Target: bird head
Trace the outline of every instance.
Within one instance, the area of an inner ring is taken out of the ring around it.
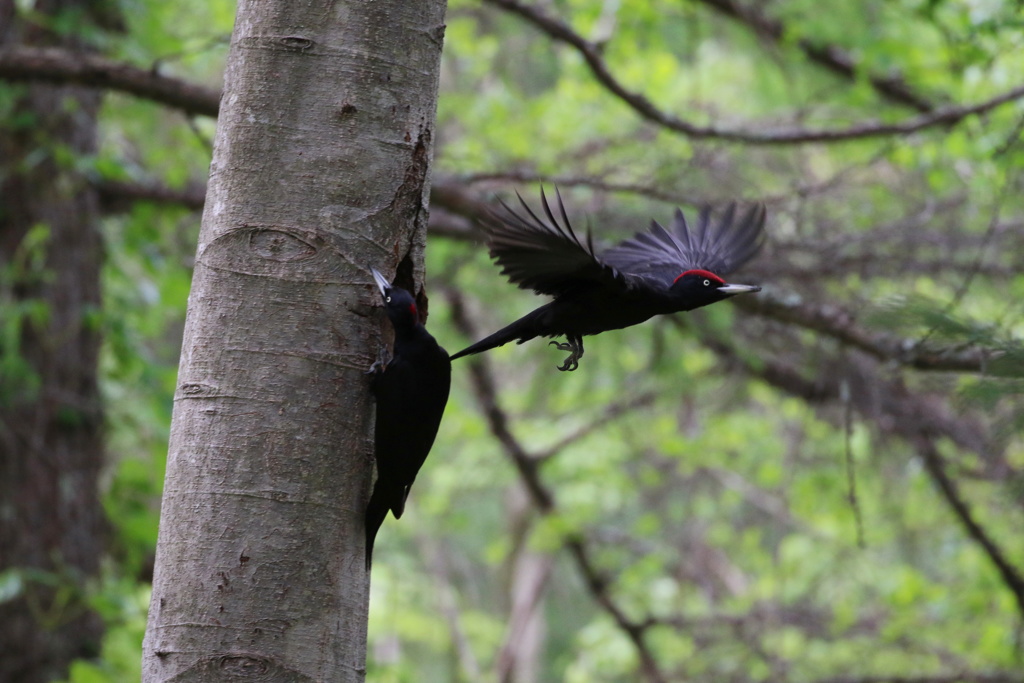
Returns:
[[[710,271],[699,269],[692,269],[684,272],[677,277],[673,283],[670,290],[673,296],[684,300],[687,305],[684,310],[690,310],[711,304],[739,294],[757,292],[761,290],[760,286],[727,283],[720,277]]]
[[[375,269],[370,268],[378,288],[384,300],[386,312],[395,329],[413,327],[419,323],[419,314],[415,300],[409,292],[401,288],[393,287],[385,277]]]

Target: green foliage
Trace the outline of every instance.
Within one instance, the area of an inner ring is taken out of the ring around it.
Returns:
[[[91,660],[77,660],[71,665],[67,679],[58,683],[108,683],[112,681],[135,681],[141,679],[141,652],[150,595],[150,587],[126,576],[115,577],[114,572],[106,571],[100,583],[89,595],[89,606],[105,620],[106,628],[99,657]]]
[[[10,569],[0,573],[0,603],[23,597],[35,620],[47,629],[56,629],[78,618],[88,610],[98,614],[108,624],[99,658],[90,661],[80,660],[73,663],[65,683],[81,683],[140,680],[140,654],[150,593],[149,587],[121,574],[110,565],[104,569],[98,581],[85,581],[78,572],[68,567],[52,572],[30,569]]]
[[[958,384],[958,394],[963,404],[980,410],[992,417],[993,430],[1005,439],[1012,439],[1014,435],[1024,433],[1024,403],[1020,400],[1024,392],[1024,344],[1005,323],[986,322],[957,315],[949,305],[923,296],[913,296],[893,300],[873,314],[872,320],[876,326],[900,332],[903,337],[920,339],[923,347],[953,348],[961,352],[979,350],[983,365],[981,374],[962,378]],[[980,305],[979,314],[997,315],[998,307]],[[1024,478],[1017,475],[1018,482]]]
[[[36,298],[14,297],[15,290],[31,292],[48,281],[52,276],[45,267],[45,256],[50,234],[49,228],[44,225],[37,225],[29,229],[15,249],[10,259],[0,264],[0,405],[10,405],[33,398],[40,389],[39,378],[35,370],[22,354],[22,348],[25,328],[45,329],[49,317],[49,308],[44,300]]]
[[[368,680],[384,682],[474,680],[492,680],[505,639],[517,562],[554,557],[539,603],[541,629],[536,680],[619,681],[637,679],[638,651],[597,601],[564,545],[581,537],[611,596],[632,620],[652,619],[645,641],[671,680],[748,681],[907,676],[1020,668],[1020,612],[988,557],[968,538],[891,417],[858,405],[847,441],[846,406],[836,399],[809,400],[778,385],[767,373],[777,361],[803,379],[825,382],[854,367],[846,385],[899,378],[947,415],[963,416],[999,449],[978,454],[944,439],[940,448],[973,512],[1018,568],[1024,565],[1019,503],[1024,497],[1024,352],[1020,340],[1024,289],[1019,246],[1006,238],[1021,223],[1021,103],[1011,103],[953,127],[933,127],[909,136],[859,139],[835,145],[750,146],[689,138],[650,124],[596,82],[580,54],[490,4],[451,0],[447,21],[434,175],[482,192],[512,190],[502,175],[560,177],[577,228],[593,222],[596,242],[609,243],[671,216],[672,208],[741,197],[769,201],[771,244],[749,273],[770,295],[843,308],[869,332],[941,352],[985,352],[984,372],[937,375],[878,365],[820,332],[770,322],[724,303],[710,309],[586,339],[587,354],[575,374],[554,370],[562,355],[538,340],[488,353],[512,432],[526,451],[550,456],[537,468],[558,509],[543,517],[529,504],[517,472],[481,414],[465,361],[457,361],[452,395],[433,454],[418,479],[402,521],[387,520],[377,541],[370,615]],[[896,76],[937,105],[980,102],[1018,84],[1024,65],[1018,3],[910,0],[823,4],[809,0],[750,3],[785,26],[777,44],[699,3],[561,0],[534,4],[602,46],[609,70],[629,88],[680,119],[730,129],[841,128],[874,120],[903,121],[919,113],[878,95],[870,76]],[[199,216],[161,206],[140,204],[105,221],[102,384],[109,421],[104,503],[115,534],[103,580],[78,592],[109,625],[100,658],[74,664],[68,683],[137,678],[176,368]],[[206,177],[213,126],[124,95],[104,97],[100,151],[94,159],[67,159],[96,177],[122,181],[158,179],[175,188]],[[105,40],[107,55],[216,86],[234,13],[230,3],[132,1],[125,4],[128,32]],[[538,305],[542,299],[508,285],[479,245],[434,237],[427,258],[431,330],[451,352],[466,345],[446,296],[460,290],[478,337]],[[32,391],[32,376],[16,361],[21,325],[46,318],[46,308],[14,308],[0,298],[0,392]],[[0,278],[0,294],[15,278],[44,277],[45,229],[38,228]],[[807,60],[807,44],[834,46],[859,64],[851,81]],[[1,125],[31,130],[33,121],[9,117],[9,87],[0,89]],[[19,592],[24,576],[0,575],[0,599]],[[849,447],[859,503],[852,509],[845,459]],[[735,357],[723,358],[706,340],[732,345]],[[635,407],[609,418],[608,406],[632,402]],[[858,545],[857,514],[864,520],[864,547]],[[535,182],[517,183],[532,202]]]
[[[124,214],[108,215],[104,223],[103,309],[85,311],[86,324],[102,330],[101,385],[107,422],[105,449],[110,459],[103,477],[103,502],[112,531],[109,550],[100,579],[87,585],[71,573],[5,572],[0,578],[0,601],[17,597],[36,584],[56,590],[56,598],[39,607],[42,621],[55,624],[88,607],[101,616],[107,628],[99,657],[75,662],[68,674],[68,683],[138,680],[154,550],[181,331],[200,216],[178,209],[140,202]],[[103,98],[98,155],[81,158],[41,137],[37,121],[14,106],[27,87],[4,84],[0,88],[0,125],[34,143],[38,149],[20,160],[25,167],[48,157],[90,179],[165,183],[172,188],[205,179],[214,122],[198,120],[190,127],[179,113],[132,97],[110,94]],[[220,78],[234,11],[232,3],[170,3],[130,0],[123,7],[129,30],[122,34],[105,33],[70,11],[46,21],[50,29],[82,36],[110,57],[215,87]],[[41,329],[54,325],[44,301],[23,295],[51,282],[54,275],[45,268],[50,229],[40,224],[28,232],[12,254],[4,253],[0,270],[0,403],[30,399],[39,389],[39,379],[22,357],[26,327]],[[57,417],[69,425],[80,418],[77,412],[63,411]]]
[[[151,571],[155,546],[181,332],[190,277],[189,265],[197,231],[196,217],[179,212],[162,211],[153,206],[138,205],[126,216],[106,222],[105,231],[108,257],[104,273],[104,343],[101,366],[108,423],[107,448],[112,458],[103,505],[116,532],[112,549],[114,577],[106,588],[108,606],[103,613],[108,625],[102,661],[97,666],[125,670],[127,663],[137,668],[148,600],[146,584],[138,584],[138,577]]]
[[[703,346],[653,323],[588,339],[583,368],[571,376],[554,373],[555,354],[538,342],[490,352],[521,444],[538,452],[599,417],[606,405],[649,389],[660,399],[564,448],[541,471],[559,501],[558,514],[534,523],[529,548],[555,553],[568,535],[581,533],[594,540],[594,555],[614,578],[612,590],[630,614],[707,620],[704,630],[654,629],[649,638],[666,669],[704,680],[761,680],[779,674],[773,663],[786,662],[788,676],[806,680],[853,671],[862,676],[942,671],[941,646],[966,667],[1013,666],[1015,610],[989,562],[962,533],[907,445],[880,438],[868,423],[855,425],[850,443],[867,548],[860,549],[845,473],[845,440],[834,414],[782,396],[772,386],[723,378],[723,368]],[[836,243],[842,257],[863,241],[872,272],[828,270],[774,284],[800,292],[810,286],[851,307],[878,311],[865,319],[871,330],[943,349],[984,348],[992,357],[983,375],[961,376],[955,400],[965,410],[992,408],[1012,416],[1019,401],[1019,304],[1020,276],[998,281],[980,271],[955,310],[947,303],[976,264],[1005,263],[1009,254],[990,251],[985,233],[994,207],[1003,201],[1002,216],[1020,215],[1012,190],[1018,182],[1012,133],[1021,113],[1016,104],[994,112],[989,119],[930,135],[799,150],[723,149],[651,128],[596,84],[578,55],[514,18],[487,14],[453,3],[446,45],[446,74],[455,74],[441,94],[439,172],[466,174],[506,170],[654,186],[684,202],[692,199],[786,194],[837,178],[847,181],[819,197],[788,201],[800,215],[776,212],[771,235],[779,243]],[[773,52],[741,27],[698,9],[665,3],[622,3],[613,15],[614,34],[604,53],[612,73],[657,106],[698,123],[742,128],[801,110],[801,125],[836,127],[870,118],[903,120],[907,110],[880,104],[866,73],[898,74],[928,97],[977,102],[1015,84],[1002,75],[1021,66],[1011,3],[992,3],[987,24],[963,4],[859,3],[821,9],[819,2],[788,2],[770,7],[787,28],[784,44]],[[429,511],[422,534],[464,540],[472,531],[447,521],[466,506],[478,511],[481,486],[507,487],[515,476],[483,438],[487,427],[473,412],[475,397],[461,374],[437,448],[445,460],[429,462],[413,494]],[[572,642],[549,641],[550,679],[621,680],[634,671],[637,656],[625,637],[582,593],[567,610],[556,596],[574,589],[569,565],[552,579],[545,615],[551,633],[577,632]],[[540,301],[510,287],[478,252],[434,241],[428,254],[431,280],[466,291],[478,333],[495,329]],[[621,195],[615,214],[584,190],[569,200],[592,210],[598,240],[612,241],[669,212]],[[850,86],[797,57],[802,41],[843,47],[864,66]],[[899,224],[913,207],[967,197],[926,227],[933,239],[899,241]],[[1015,497],[986,505],[981,483],[966,493],[994,537],[1013,547],[1014,524],[994,511]],[[584,36],[592,36],[606,9],[595,2],[546,5]],[[713,336],[730,339],[740,318],[727,306],[692,317]],[[475,552],[485,565],[511,566],[517,546],[493,537]],[[751,612],[778,625],[762,638],[734,630]],[[957,249],[943,245],[939,226],[950,223],[980,248]],[[1019,463],[1021,424],[1002,418],[1008,457]],[[449,341],[444,309],[433,306],[432,327],[450,349],[467,340]],[[903,273],[900,260],[945,263],[935,274]],[[955,626],[980,617],[987,627],[965,635]],[[822,345],[816,334],[803,333],[804,343]],[[772,349],[772,339],[741,338]]]

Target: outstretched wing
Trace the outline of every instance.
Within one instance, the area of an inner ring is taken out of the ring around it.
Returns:
[[[541,203],[546,220],[537,216],[517,192],[524,213],[518,213],[502,201],[503,212],[492,212],[486,221],[490,238],[490,254],[510,281],[522,288],[557,297],[581,286],[621,289],[627,287],[627,281],[616,270],[596,257],[589,232],[584,243],[577,235],[569,222],[560,194],[556,188],[558,218],[552,210],[541,188]]]
[[[706,270],[723,277],[737,269],[756,255],[765,241],[764,227],[766,211],[763,204],[755,204],[738,217],[735,203],[728,205],[718,220],[712,220],[710,210],[701,210],[696,229],[691,229],[680,209],[676,209],[670,232],[654,220],[648,232],[640,233],[603,252],[600,257],[603,262],[624,274],[642,277],[650,283],[668,287],[683,272],[694,269]]]

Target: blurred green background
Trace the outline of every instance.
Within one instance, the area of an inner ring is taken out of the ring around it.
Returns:
[[[564,355],[539,340],[490,352],[476,374],[457,360],[446,418],[401,522],[386,521],[378,538],[372,582],[368,681],[629,681],[643,679],[644,656],[670,681],[1021,681],[1023,597],[1011,579],[1024,569],[1024,360],[1020,340],[1024,307],[1022,98],[945,125],[935,113],[980,103],[1024,84],[1024,20],[1019,2],[1008,0],[863,0],[825,4],[808,0],[563,0],[523,5],[569,26],[625,88],[668,116],[741,136],[688,135],[644,118],[597,80],[580,52],[498,2],[450,1],[432,182],[450,198],[436,201],[426,257],[431,331],[451,353],[543,302],[505,282],[454,196],[486,201],[518,190],[536,207],[538,184],[558,184],[577,229],[591,225],[598,244],[610,244],[682,209],[735,200],[767,202],[769,245],[735,280],[764,285],[758,300],[725,304],[586,339],[586,356],[575,374],[555,370]],[[103,503],[113,530],[100,577],[68,588],[68,604],[84,599],[107,624],[101,652],[72,664],[68,682],[137,681],[179,346],[200,214],[172,200],[138,201],[103,218],[102,386],[107,422]],[[66,159],[101,181],[158,184],[177,192],[205,182],[215,122],[120,93],[109,93],[99,115],[101,146],[95,157]],[[122,1],[126,31],[89,35],[105,56],[218,88],[235,8],[224,2]],[[786,142],[787,131],[851,130],[907,121],[923,123],[916,131],[856,135],[842,141]],[[977,534],[965,530],[963,509],[1013,571],[1000,570]],[[16,595],[26,574],[0,574],[0,597]],[[527,492],[527,483],[544,488],[554,505],[543,510]],[[0,81],[0,122],[18,86]],[[506,423],[509,440],[495,438],[494,410]]]

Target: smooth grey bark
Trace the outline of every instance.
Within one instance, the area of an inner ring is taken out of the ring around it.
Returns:
[[[309,2],[243,0],[239,5],[230,53],[183,343],[143,664],[144,681],[271,680],[361,681],[364,677],[368,580],[363,557],[363,515],[372,473],[373,404],[365,374],[387,330],[368,268],[373,265],[420,295],[429,177],[445,0]]]

